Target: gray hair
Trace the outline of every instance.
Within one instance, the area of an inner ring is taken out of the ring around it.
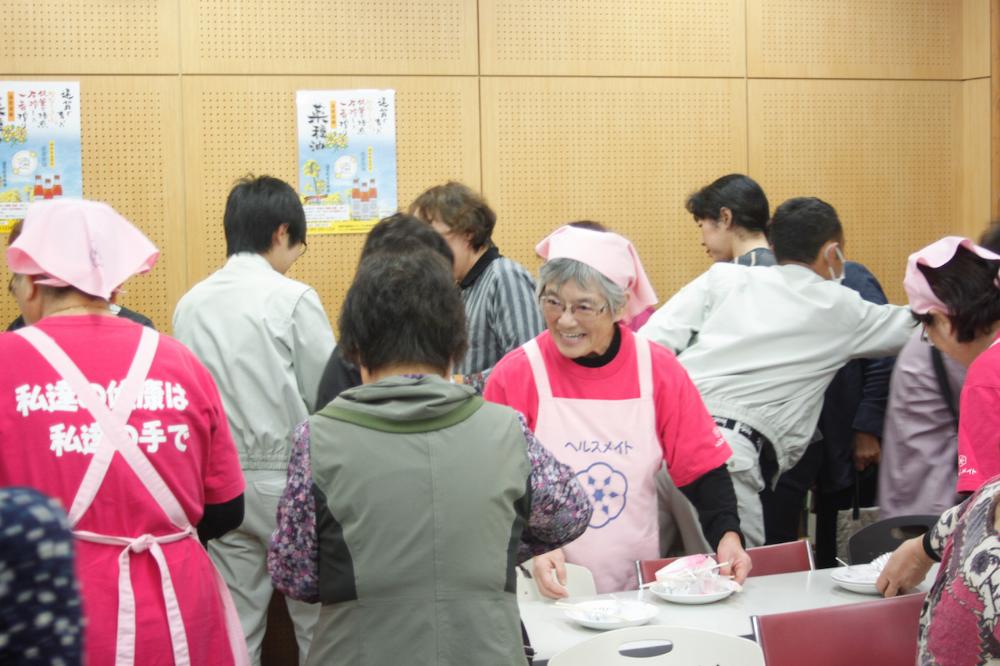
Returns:
[[[600,272],[588,265],[575,259],[565,258],[555,258],[544,263],[540,268],[537,292],[536,296],[540,297],[547,288],[558,289],[568,282],[573,281],[582,288],[595,290],[601,294],[607,302],[610,310],[614,315],[625,306],[627,298],[624,290]]]

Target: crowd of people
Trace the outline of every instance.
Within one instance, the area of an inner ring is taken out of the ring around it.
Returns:
[[[338,342],[316,290],[285,275],[307,249],[307,224],[299,197],[289,184],[268,176],[242,178],[229,193],[224,215],[227,263],[185,293],[173,311],[173,337],[158,333],[149,319],[114,303],[126,279],[153,269],[159,251],[136,227],[104,203],[68,199],[34,203],[8,239],[9,289],[23,316],[0,336],[0,393],[9,397],[0,413],[0,486],[31,489],[0,492],[0,516],[53,530],[46,555],[12,531],[0,557],[0,639],[0,660],[28,647],[37,663],[258,664],[272,594],[284,593],[302,664],[460,663],[523,664],[528,637],[518,619],[515,568],[530,561],[531,577],[544,597],[566,597],[566,562],[588,567],[600,593],[636,589],[634,561],[666,555],[663,533],[679,527],[689,553],[711,548],[725,574],[742,583],[754,567],[748,548],[800,538],[805,493],[814,490],[819,566],[834,564],[838,511],[877,503],[886,514],[941,513],[937,526],[894,553],[877,584],[888,597],[921,582],[935,559],[944,559],[921,618],[920,653],[940,663],[976,663],[971,655],[1000,656],[993,591],[1000,576],[1000,427],[1000,346],[1000,233],[992,227],[979,243],[950,236],[912,254],[905,275],[909,307],[890,304],[872,271],[846,259],[846,236],[834,206],[815,197],[793,197],[772,210],[761,186],[745,175],[731,173],[696,191],[686,202],[713,265],[661,305],[632,242],[586,219],[555,228],[534,247],[542,262],[537,280],[492,240],[497,217],[482,195],[456,181],[433,187],[370,230],[337,320]],[[40,590],[12,599],[8,571],[33,571]],[[17,618],[46,617],[26,630]]]

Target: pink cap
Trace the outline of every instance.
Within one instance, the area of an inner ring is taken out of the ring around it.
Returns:
[[[959,247],[963,247],[981,257],[994,260],[1000,260],[1000,256],[976,244],[969,239],[957,236],[947,236],[925,247],[909,256],[903,283],[909,300],[910,309],[916,314],[926,314],[932,309],[949,314],[949,308],[935,295],[923,273],[918,268],[918,264],[937,269],[949,262],[955,255]]]
[[[57,287],[71,286],[85,293],[105,299],[132,275],[149,271],[159,257],[159,251],[139,230],[105,203],[76,199],[58,199],[36,202],[28,207],[21,234],[7,250],[7,265],[13,273],[42,277],[35,283]]]
[[[650,306],[656,304],[658,299],[647,277],[637,252],[629,240],[613,232],[603,232],[566,225],[557,229],[535,246],[536,253],[546,260],[561,258],[574,259],[593,268],[630,294],[626,309],[625,323]]]

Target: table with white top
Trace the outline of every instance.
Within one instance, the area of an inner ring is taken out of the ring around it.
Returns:
[[[621,592],[590,597],[576,597],[564,600],[571,603],[593,599],[640,600],[656,605],[660,612],[649,624],[654,624],[698,628],[740,636],[752,636],[751,616],[819,608],[874,600],[882,597],[846,591],[834,583],[830,575],[835,569],[818,570],[747,578],[742,590],[722,600],[702,605],[675,604],[661,599],[648,590]],[[564,610],[554,606],[552,601],[522,601],[518,602],[521,616],[538,659],[546,660],[567,648],[596,635],[597,631],[585,628],[566,617]],[[936,577],[937,564],[916,591],[927,592]]]

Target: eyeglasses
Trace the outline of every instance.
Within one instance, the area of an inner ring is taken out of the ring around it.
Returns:
[[[593,321],[607,309],[608,305],[606,304],[598,308],[591,304],[585,302],[574,304],[568,306],[558,299],[552,296],[542,296],[539,301],[542,311],[546,317],[559,317],[569,309],[570,313],[577,321],[582,322]]]
[[[299,254],[299,258],[300,257],[305,254],[308,248],[308,243],[304,240],[302,240],[301,243],[302,248]]]
[[[921,330],[920,339],[925,343],[934,346],[932,341],[929,336],[927,330],[927,324],[923,324]]]
[[[9,281],[8,286],[8,291],[13,297],[14,293],[14,284],[16,276],[16,274],[12,274]]]

